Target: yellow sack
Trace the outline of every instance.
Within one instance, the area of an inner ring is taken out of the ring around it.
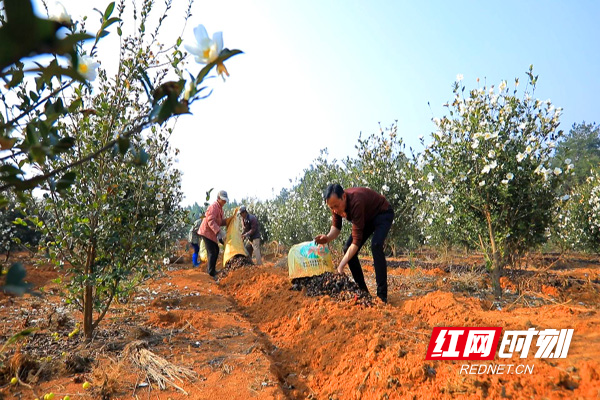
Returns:
[[[202,239],[200,239],[199,244],[199,257],[201,262],[207,262],[207,251],[204,244],[204,240]]]
[[[334,272],[334,269],[331,254],[328,245],[319,245],[313,241],[309,242],[305,242],[292,246],[288,254],[288,260],[289,278],[292,279],[302,277],[308,277],[322,274],[326,272]]]
[[[238,216],[239,207],[236,208],[232,217],[227,226],[223,259],[223,267],[234,255],[240,255],[249,256],[245,248],[241,234],[242,230],[242,220],[236,216]]]

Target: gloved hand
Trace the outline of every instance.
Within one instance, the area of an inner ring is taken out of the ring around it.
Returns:
[[[217,240],[220,242],[224,242],[225,236],[226,236],[222,231],[219,231],[218,235],[217,233]]]

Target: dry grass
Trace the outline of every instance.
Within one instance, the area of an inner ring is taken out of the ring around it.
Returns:
[[[156,382],[160,389],[166,389],[167,385],[171,386],[185,394],[189,394],[178,385],[184,383],[184,379],[195,381],[197,377],[196,371],[174,365],[165,359],[147,349],[148,343],[144,341],[139,340],[130,343],[124,347],[123,358],[131,361],[132,363],[146,374],[148,379]]]

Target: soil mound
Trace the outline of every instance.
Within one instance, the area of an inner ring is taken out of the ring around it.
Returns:
[[[339,301],[354,301],[358,304],[366,306],[370,306],[374,303],[370,294],[360,289],[356,283],[352,281],[345,275],[327,272],[323,274],[310,277],[305,277],[292,279],[292,289],[300,291],[305,287],[307,295],[313,297],[327,295]]]

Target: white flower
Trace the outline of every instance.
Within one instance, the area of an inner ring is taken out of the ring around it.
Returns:
[[[519,129],[524,130],[525,130],[526,126],[526,124],[524,123],[522,123],[519,125]]]
[[[187,43],[184,47],[194,56],[197,63],[204,64],[208,64],[216,60],[218,56],[223,49],[223,43],[222,32],[218,32],[214,33],[212,40],[209,37],[204,25],[200,24],[193,31],[197,43],[189,45]]]
[[[464,78],[463,74],[457,74],[456,79],[457,82],[459,82],[463,80]]]
[[[449,207],[449,213],[453,213],[454,209],[454,207],[455,206],[451,205]]]
[[[55,2],[53,13],[49,17],[50,19],[61,23],[68,24],[70,25],[72,23],[72,19],[65,7],[61,2],[57,1],[58,2]]]
[[[485,180],[479,182],[479,186],[482,187],[485,185]]]
[[[507,84],[506,81],[502,81],[499,86],[500,91],[502,91],[506,88]]]
[[[388,192],[389,191],[389,187],[386,185],[384,185],[383,184],[382,189],[384,192]]]
[[[476,139],[475,139],[472,144],[471,147],[473,149],[477,149],[479,145],[479,141]]]
[[[531,145],[528,145],[525,150],[526,155],[527,154],[530,154],[532,152],[532,148]]]
[[[503,184],[507,185],[509,181],[506,179],[504,179],[500,182]]]
[[[489,171],[497,167],[497,163],[494,159],[490,164],[484,166],[482,173],[489,173]]]
[[[462,171],[459,175],[459,177],[461,181],[465,181],[467,178],[467,177]]]
[[[162,193],[158,193],[156,196],[156,199],[159,201],[163,200],[164,196]]]
[[[491,159],[495,158],[496,155],[494,150],[490,150],[488,153],[488,158],[493,158]]]
[[[556,176],[557,174],[557,176],[561,174],[562,173],[562,169],[557,167],[553,170],[553,171]]]
[[[94,81],[97,76],[97,70],[100,65],[99,63],[94,61],[91,57],[84,55],[78,58],[77,72],[84,77],[87,81]]]
[[[574,168],[574,164],[570,163],[572,164],[570,164],[567,166],[567,170],[570,170]]]
[[[510,172],[506,174],[507,181],[508,179],[509,181],[513,179],[514,177],[513,173]]]
[[[163,264],[166,265],[170,264],[170,259],[167,257],[163,259]]]
[[[411,179],[410,178],[407,182],[407,183],[409,186],[410,188],[414,183],[415,182]]]
[[[453,218],[450,217],[446,218],[446,221],[448,225],[450,225],[452,221],[452,219]]]
[[[571,164],[571,161],[573,161],[569,158],[568,158],[563,162],[566,164]]]
[[[517,161],[520,162],[526,157],[526,155],[522,153],[518,153],[516,157]]]
[[[427,178],[428,178],[428,182],[431,183],[432,183],[434,179],[434,175],[432,173],[428,173]]]
[[[561,198],[564,202],[565,201],[569,200],[570,196],[571,195],[565,194],[567,195],[565,195]]]

